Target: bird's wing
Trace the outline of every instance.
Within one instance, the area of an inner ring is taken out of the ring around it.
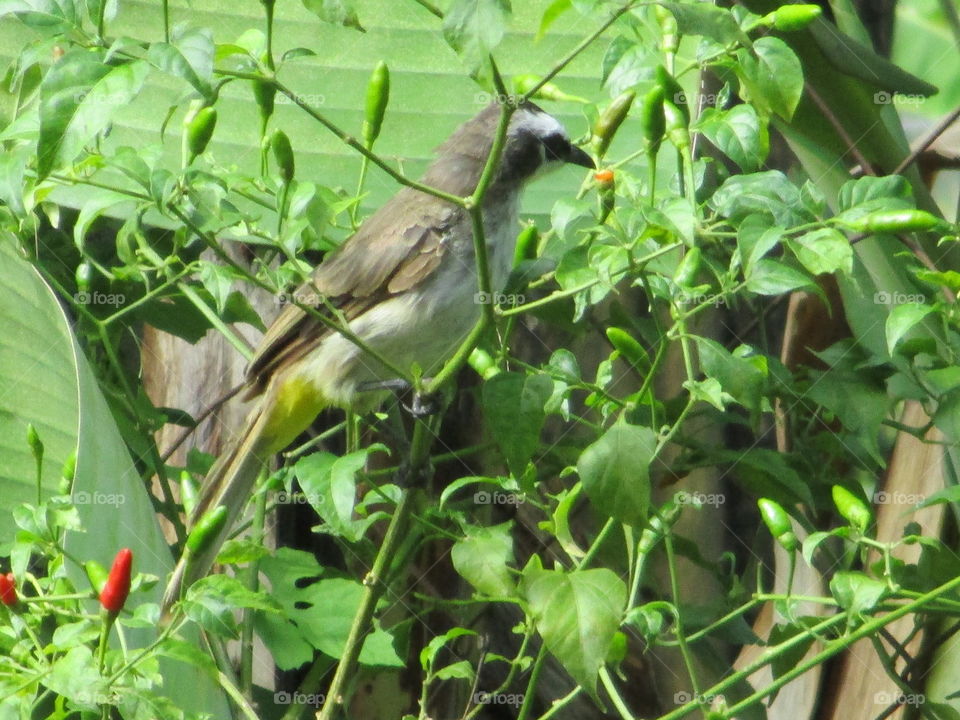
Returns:
[[[462,209],[410,188],[404,188],[365,222],[341,247],[314,270],[310,281],[301,286],[295,296],[298,302],[310,305],[331,317],[330,307],[334,307],[348,322],[387,297],[411,289],[427,278],[440,263],[446,248],[442,241],[451,226],[465,217]],[[275,368],[308,352],[329,329],[323,322],[297,305],[289,304],[268,329],[248,367],[247,379],[252,388],[248,396],[261,392]]]

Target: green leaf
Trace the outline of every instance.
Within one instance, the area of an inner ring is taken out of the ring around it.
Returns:
[[[152,44],[147,54],[147,61],[159,69],[186,82],[203,97],[212,101],[214,99],[212,90],[214,47],[212,32],[208,27],[199,29],[187,29],[174,36],[172,43],[158,42]]]
[[[757,262],[752,271],[747,277],[746,288],[753,292],[762,295],[779,295],[802,287],[811,288],[815,285],[809,276],[795,269],[780,262],[768,259],[762,259]]]
[[[769,149],[769,137],[766,123],[762,122],[751,105],[739,104],[728,110],[720,110],[712,107],[705,110],[698,120],[695,129],[704,134],[710,142],[734,162],[745,172],[753,172],[765,162]]]
[[[500,373],[483,384],[483,401],[484,413],[491,432],[506,459],[511,472],[517,479],[522,478],[527,465],[539,445],[540,434],[545,417],[544,407],[552,393],[553,381],[544,374],[528,375],[518,373]]]
[[[751,102],[760,112],[776,114],[788,121],[792,118],[803,92],[804,81],[802,67],[799,59],[790,47],[782,40],[773,36],[764,36],[754,42],[752,49],[742,49],[737,53],[739,60],[738,73]]]
[[[486,56],[499,44],[503,37],[507,19],[511,12],[510,0],[455,0],[444,15],[443,26],[443,35],[451,47],[475,67],[485,60]]]
[[[602,568],[571,572],[542,570],[530,565],[524,572],[525,592],[536,627],[549,651],[557,658],[577,683],[592,695],[596,695],[597,675],[611,648],[620,623],[626,600],[626,585],[612,570]]]
[[[842,608],[856,614],[872,611],[890,590],[886,583],[868,576],[861,572],[845,571],[839,571],[833,577],[830,582],[831,593]]]
[[[753,214],[765,215],[771,217],[774,224],[786,227],[792,227],[814,219],[802,204],[798,188],[780,171],[767,171],[744,175],[735,175],[726,180],[710,199],[710,203],[720,214],[735,220],[742,220]]]
[[[650,500],[649,466],[657,443],[656,434],[648,428],[619,422],[610,428],[601,438],[586,448],[579,458],[577,469],[589,498],[598,510],[608,516],[638,527],[646,523]]]
[[[366,32],[360,23],[352,0],[302,0],[304,7],[325,22],[353,28],[362,32]]]
[[[439,652],[450,643],[462,637],[469,636],[473,637],[478,634],[474,631],[460,627],[454,627],[445,633],[434,637],[430,641],[421,651],[419,658],[421,666],[425,672],[430,670]]]
[[[885,328],[888,352],[892,355],[897,346],[908,332],[934,310],[934,306],[913,302],[893,306],[887,318]]]
[[[853,255],[853,249],[846,237],[840,232],[833,228],[821,228],[805,234],[792,241],[791,246],[795,248],[796,255],[801,264],[810,272],[815,275],[828,274],[839,271],[849,275],[852,271]]]
[[[79,707],[88,710],[94,710],[102,703],[108,703],[115,694],[110,692],[106,681],[97,670],[97,663],[90,649],[85,646],[77,646],[54,662],[50,671],[42,680],[44,685],[58,695],[69,700]]]
[[[254,615],[254,627],[256,632],[270,651],[274,662],[282,670],[294,670],[311,661],[314,656],[314,648],[303,636],[297,626],[285,617],[281,617],[274,613],[267,613],[259,612]]]
[[[114,112],[128,104],[139,92],[148,73],[148,65],[139,61],[113,67],[104,64],[98,56],[85,50],[75,50],[68,53],[52,66],[40,86],[40,128],[37,149],[37,173],[39,178],[45,177],[55,168],[73,161],[84,147],[109,125]]]
[[[511,597],[514,585],[508,563],[514,562],[513,543],[511,532],[512,523],[508,522],[492,527],[471,526],[467,530],[466,537],[456,542],[451,550],[451,558],[456,571],[481,593],[499,598]]]
[[[901,175],[888,175],[879,177],[873,176],[866,176],[848,181],[841,186],[838,195],[837,208],[838,212],[844,212],[865,204],[880,201],[886,203],[884,209],[897,209],[901,207],[914,207],[915,203],[909,182]],[[905,206],[898,203],[890,206],[891,200],[905,201]],[[871,209],[880,209],[871,204]]]
[[[546,34],[552,24],[563,14],[572,9],[572,0],[554,0],[544,11],[535,38],[535,42],[539,42]]]
[[[65,32],[80,25],[81,21],[78,4],[71,0],[8,0],[0,5],[0,15],[13,14],[22,22],[29,27],[51,35]]]
[[[754,414],[759,413],[761,408],[761,399],[766,381],[766,373],[749,359],[735,356],[724,347],[712,339],[696,336],[696,340],[699,358],[705,375],[719,383],[719,387],[730,396]]]
[[[740,254],[740,262],[744,270],[744,274],[751,273],[757,261],[771,251],[781,240],[785,231],[783,227],[770,225],[767,219],[761,215],[749,215],[741,223],[737,233],[737,243]]]
[[[662,6],[667,8],[675,17],[680,35],[698,35],[707,37],[722,45],[726,45],[731,43],[750,44],[749,38],[739,25],[729,9],[716,6],[711,3],[699,2],[690,3],[662,2]]]
[[[324,452],[313,453],[299,460],[294,467],[294,472],[308,502],[326,523],[324,530],[333,532],[354,543],[362,539],[369,526],[379,518],[379,513],[357,519],[353,517],[356,500],[356,475],[363,469],[370,454],[387,449],[382,444],[375,444],[340,457]]]
[[[332,577],[315,560],[310,564],[305,553],[290,555],[277,552],[277,556],[261,560],[261,570],[270,580],[273,590],[272,595],[303,639],[316,649],[333,658],[341,657],[363,590],[362,584],[350,578]],[[398,667],[403,665],[394,648],[392,635],[378,628],[366,635],[360,657],[362,664]],[[314,582],[303,582],[320,576],[324,577]],[[292,567],[288,562],[288,558],[293,561]]]

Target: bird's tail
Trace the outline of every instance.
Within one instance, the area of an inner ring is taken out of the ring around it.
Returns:
[[[251,494],[257,477],[272,453],[274,443],[265,431],[268,424],[263,405],[258,404],[247,417],[242,433],[235,439],[227,451],[221,454],[207,475],[197,503],[188,521],[188,531],[210,510],[222,506],[227,508],[226,520],[217,536],[204,545],[200,552],[192,555],[184,554],[178,561],[164,594],[161,609],[161,617],[168,619],[171,606],[180,599],[185,589],[195,581],[208,573],[215,559]]]

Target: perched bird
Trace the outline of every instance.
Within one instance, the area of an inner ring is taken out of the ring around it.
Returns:
[[[454,352],[478,319],[480,311],[471,219],[463,207],[407,186],[363,223],[355,233],[317,268],[295,297],[335,320],[346,319],[350,332],[396,368],[434,370]],[[227,507],[227,520],[218,538],[193,557],[180,559],[164,594],[164,610],[181,597],[182,589],[208,572],[224,540],[251,493],[262,465],[306,429],[324,407],[336,406],[362,412],[376,406],[385,393],[363,389],[397,377],[383,363],[342,334],[296,305],[287,305],[265,334],[247,370],[247,396],[260,398],[239,432],[211,469],[189,523],[192,527],[209,509]],[[501,290],[511,265],[518,228],[518,199],[525,183],[544,170],[566,163],[592,168],[595,164],[585,152],[572,144],[560,122],[529,101],[512,113],[499,166],[484,196],[482,214],[492,288]],[[500,118],[500,106],[492,104],[458,128],[441,147],[422,180],[423,184],[463,198],[475,191],[492,146]]]

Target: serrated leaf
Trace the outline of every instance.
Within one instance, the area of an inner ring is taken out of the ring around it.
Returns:
[[[603,436],[584,450],[578,461],[577,468],[585,490],[593,505],[601,512],[608,516],[638,527],[646,523],[650,500],[649,466],[657,443],[656,434],[649,428],[623,423],[618,423],[605,432]]]

